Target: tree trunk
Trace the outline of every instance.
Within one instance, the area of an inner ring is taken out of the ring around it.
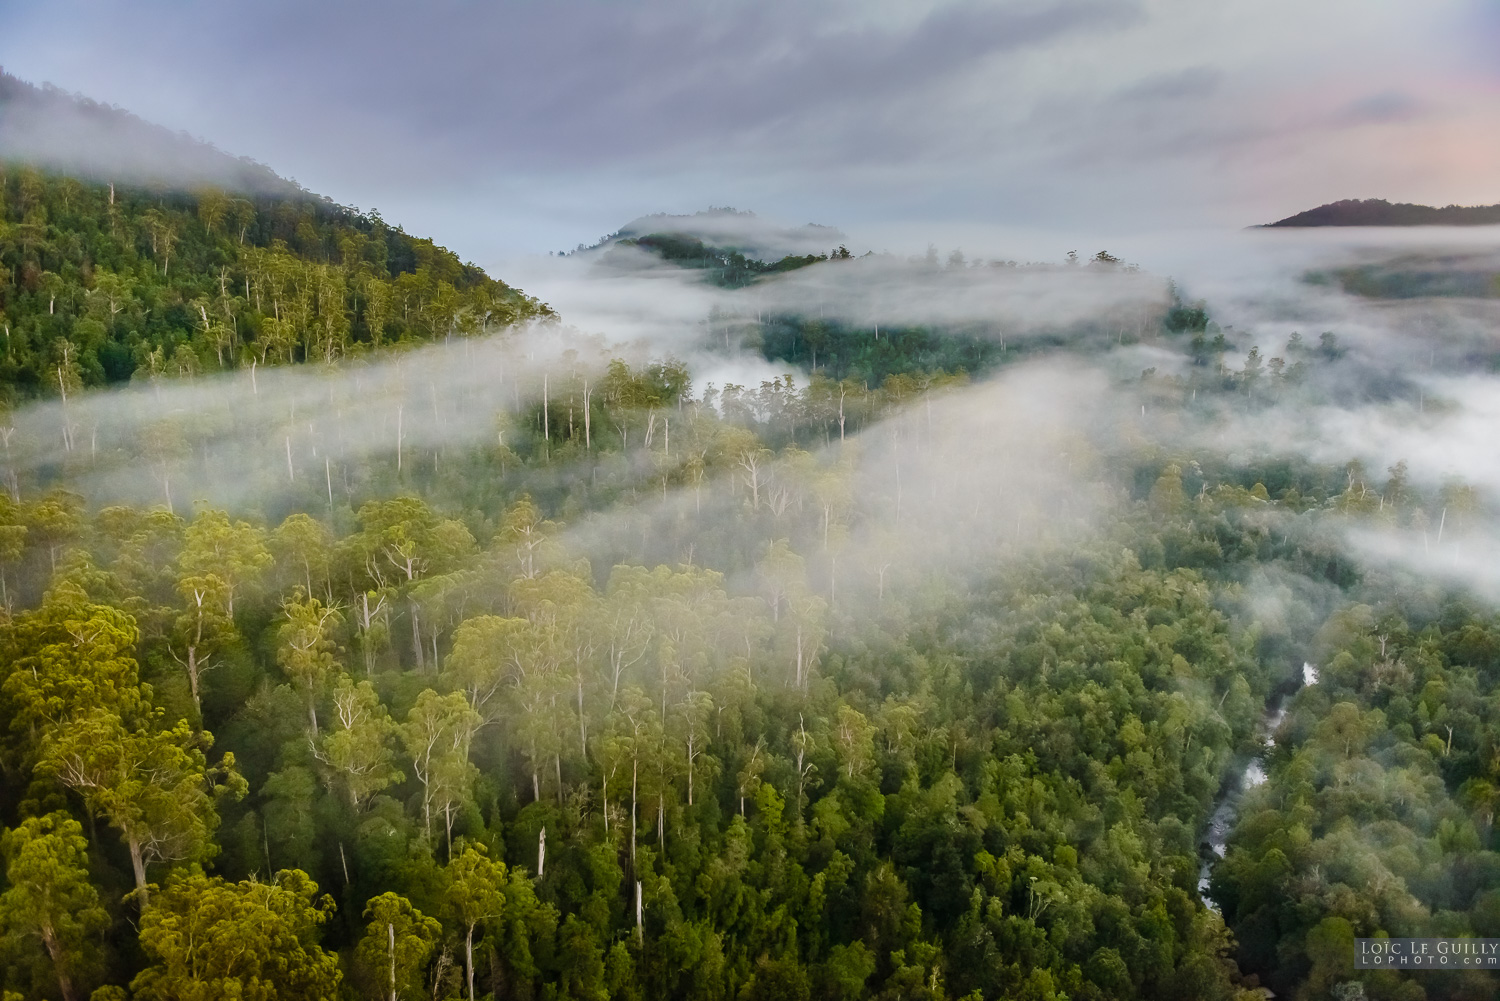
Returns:
[[[474,926],[472,922],[468,927],[466,942],[467,981],[469,1001],[474,1001],[474,973],[473,950],[473,934]]]
[[[388,932],[388,944],[390,960],[389,975],[389,984],[390,988],[389,1001],[398,1001],[396,979],[396,963],[394,925],[388,922],[387,928]]]
[[[190,645],[187,649],[187,670],[192,698],[197,712],[201,721],[202,713],[199,686],[199,673],[196,652],[196,645]]]
[[[142,908],[148,903],[148,896],[146,870],[140,844],[137,839],[130,838],[128,844],[137,891],[140,895]]]
[[[444,807],[445,817],[447,858],[451,863],[452,853],[452,828],[453,824],[452,811],[452,804],[450,800]]]
[[[417,673],[425,673],[425,660],[420,631],[418,606],[413,600],[410,604],[411,608],[412,637]]]
[[[373,673],[374,661],[373,646],[370,639],[370,632],[372,620],[368,602],[368,591],[361,595],[363,614],[362,644],[367,676]]]
[[[586,718],[584,714],[584,699],[581,669],[576,679],[577,685],[577,695],[580,731],[580,748],[586,764],[587,752],[587,741]]]
[[[53,963],[58,980],[60,992],[64,1001],[76,1001],[77,996],[72,982],[65,965],[65,958],[52,926],[48,924],[42,928],[42,938],[47,951]]]

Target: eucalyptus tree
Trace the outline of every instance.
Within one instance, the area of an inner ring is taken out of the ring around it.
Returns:
[[[267,883],[251,880],[233,883],[198,872],[173,876],[154,896],[140,917],[140,944],[150,963],[131,983],[133,996],[148,1001],[202,1001],[229,997],[286,999],[290,1001],[319,1001],[339,995],[343,979],[337,956],[319,946],[319,931],[335,910],[331,897],[318,895],[318,885],[299,870],[283,870]]]
[[[111,922],[88,875],[88,844],[79,823],[63,811],[25,819],[0,838],[0,851],[5,856],[7,889],[0,896],[0,938],[11,955],[24,955],[29,945],[39,945],[46,955],[63,1001],[81,998],[78,976],[88,970],[98,950],[98,937]]]
[[[214,738],[182,721],[172,728],[157,728],[158,713],[131,727],[109,710],[94,708],[69,721],[69,725],[44,739],[38,770],[77,794],[91,813],[105,818],[118,831],[128,850],[138,894],[143,902],[148,901],[148,865],[207,861],[218,851],[213,837],[218,825],[217,801],[223,797],[240,798],[247,786],[235,767],[234,755],[226,752],[217,765],[209,766],[206,753]]]

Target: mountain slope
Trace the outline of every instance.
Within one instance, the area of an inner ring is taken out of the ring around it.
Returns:
[[[0,76],[0,139],[24,134],[28,143],[0,145],[0,392],[11,398],[64,393],[80,386],[243,366],[335,358],[387,344],[482,332],[552,311],[432,242],[301,189],[267,169],[107,108]],[[54,112],[70,139],[46,145],[29,123]],[[110,136],[119,136],[129,155],[113,158],[99,154]],[[171,164],[153,176],[152,164]]]

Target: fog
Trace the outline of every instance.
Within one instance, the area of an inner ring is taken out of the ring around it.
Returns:
[[[1495,231],[1313,233],[1255,230],[1211,234],[1121,249],[1147,266],[959,256],[873,254],[764,277],[743,288],[721,288],[644,250],[623,246],[520,260],[503,277],[555,306],[563,320],[319,368],[245,370],[189,380],[163,380],[21,408],[6,429],[5,460],[14,485],[70,485],[94,502],[168,503],[181,514],[199,501],[246,510],[282,510],[319,494],[330,508],[354,502],[364,488],[349,481],[348,465],[375,457],[399,473],[413,463],[432,471],[474,449],[507,446],[505,434],[537,422],[542,397],[575,409],[617,357],[636,367],[673,358],[688,366],[695,401],[727,386],[807,385],[812,373],[760,353],[746,337],[764,317],[822,318],[879,337],[882,330],[915,327],[1018,342],[1035,334],[1085,330],[1103,334],[1051,348],[1042,362],[1003,365],[993,377],[923,395],[907,411],[863,430],[841,449],[820,441],[801,443],[816,470],[843,463],[852,498],[839,547],[817,540],[831,588],[842,562],[853,589],[884,561],[907,566],[973,564],[1035,543],[1083,539],[1099,504],[1121,502],[1094,457],[1145,448],[1184,458],[1221,457],[1233,468],[1285,457],[1336,469],[1357,460],[1367,490],[1382,491],[1390,468],[1403,461],[1412,487],[1430,499],[1461,481],[1474,489],[1472,509],[1448,518],[1435,500],[1416,525],[1341,530],[1341,544],[1358,557],[1498,593],[1490,562],[1473,555],[1500,546],[1500,455],[1488,446],[1500,414],[1500,379],[1474,368],[1500,352],[1500,300],[1468,297],[1373,299],[1348,294],[1337,277],[1343,269],[1374,266],[1481,274],[1495,260]],[[706,515],[703,489],[665,488],[661,464],[682,468],[669,443],[663,457],[636,456],[615,472],[645,492],[574,527],[582,552],[683,563],[720,544],[742,552],[770,542],[736,537],[741,473],[718,471]],[[1318,358],[1301,381],[1252,400],[1191,395],[1189,410],[1159,407],[1141,372],[1187,384],[1210,375],[1189,354],[1190,335],[1160,331],[1173,288],[1184,303],[1202,299],[1213,318],[1207,336],[1223,336],[1225,378],[1240,370],[1250,349],[1292,363],[1288,342],[1298,334],[1311,360],[1324,330],[1336,337],[1337,357]],[[742,214],[639,220],[625,231],[682,223],[728,245],[788,247],[805,228]],[[766,464],[767,484],[792,483],[798,509],[812,503],[809,471],[782,457]],[[596,474],[560,460],[546,468],[545,483]],[[726,526],[716,544],[700,519],[689,532],[681,512]]]
[[[800,225],[783,224],[748,211],[725,208],[686,215],[656,213],[638,218],[623,226],[613,235],[618,238],[641,237],[652,233],[667,231],[698,238],[707,244],[735,248],[749,257],[760,260],[775,260],[788,255],[825,254],[832,248],[848,240],[847,235],[836,227],[811,223]]]
[[[494,338],[455,341],[369,360],[348,359],[336,367],[255,368],[185,380],[142,382],[122,390],[90,393],[24,407],[13,415],[6,450],[12,471],[25,480],[66,483],[95,502],[126,501],[173,505],[181,514],[198,500],[242,509],[291,492],[305,493],[299,481],[315,480],[335,503],[334,480],[342,464],[374,455],[394,457],[399,467],[425,450],[503,443],[507,422],[517,421],[548,392],[578,391],[616,356],[640,363],[649,360],[626,344],[607,345],[572,328],[550,323],[515,329]]]
[[[104,182],[167,185],[189,188],[211,186],[241,192],[287,194],[299,190],[262,164],[226,153],[198,139],[145,121],[124,110],[49,88],[37,88],[0,74],[0,155]]]
[[[391,2],[183,4],[146,0],[128,7],[78,0],[0,5],[0,59],[14,74],[84,92],[261,160],[341,203],[379,206],[384,216],[486,265],[508,255],[588,243],[632,215],[731,204],[797,220],[939,240],[933,227],[980,223],[1151,232],[1204,223],[1247,226],[1347,196],[1468,204],[1491,200],[1500,149],[1492,89],[1496,19],[1474,0],[1374,5],[1360,0],[1108,3],[1085,0],[802,4],[652,0],[646,4],[442,5],[436,12]],[[860,249],[910,251],[882,235]],[[380,66],[385,86],[370,86],[371,67]]]
[[[1099,430],[1116,424],[1124,397],[1110,392],[1105,374],[1041,361],[1022,366],[982,385],[931,395],[846,441],[762,458],[759,467],[735,469],[706,491],[685,487],[643,496],[637,504],[593,514],[566,532],[567,547],[605,568],[618,562],[722,565],[725,554],[762,556],[778,538],[791,537],[817,587],[837,610],[856,606],[867,612],[935,575],[952,586],[1018,558],[1079,543],[1094,534],[1097,513],[1119,496],[1100,474]],[[770,531],[746,518],[753,476],[759,504],[774,514]]]

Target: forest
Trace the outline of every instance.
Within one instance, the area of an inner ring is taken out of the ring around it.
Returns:
[[[386,225],[377,214],[361,214],[308,194],[196,191],[92,183],[14,163],[0,171],[0,318],[6,340],[0,380],[12,401],[153,377],[317,360],[327,363],[361,351],[483,333],[548,312],[547,308],[431,243]]]
[[[1491,506],[1483,484],[1339,454],[1251,448],[1264,422],[1342,403],[1436,422],[1460,411],[1343,328],[1256,341],[1160,278],[1123,270],[1111,255],[1043,268],[844,259],[692,265],[683,274],[724,294],[698,343],[668,350],[610,342],[425,240],[317,198],[122,187],[7,166],[0,231],[4,477],[0,498],[0,848],[0,959],[8,998],[859,999],[1489,999],[1494,973],[1354,971],[1355,936],[1500,935],[1500,616],[1459,555],[1485,549]],[[919,322],[906,312],[875,331],[858,315],[811,315],[795,296],[751,307],[795,277],[858,284],[878,266],[942,288],[1061,288],[1090,308],[1046,321]],[[751,357],[791,373],[755,384],[699,384],[697,358]],[[1454,327],[1432,364],[1461,372],[1488,342]],[[698,251],[684,236],[632,244],[671,261]],[[1226,801],[1237,809],[1222,844],[1207,833]]]

